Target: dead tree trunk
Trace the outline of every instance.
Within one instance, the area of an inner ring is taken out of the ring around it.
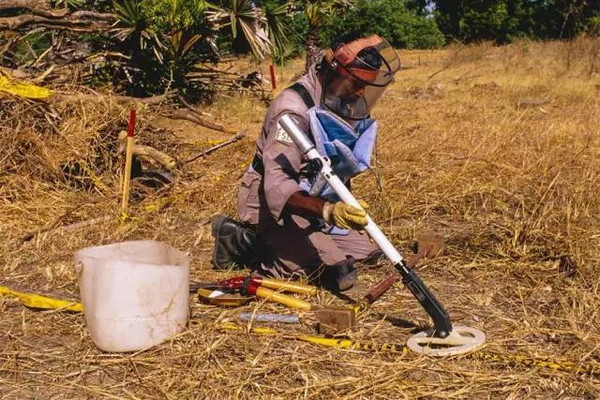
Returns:
[[[43,27],[55,29],[64,29],[76,31],[88,31],[109,29],[117,19],[115,15],[107,13],[102,13],[90,11],[77,11],[70,14],[66,9],[62,10],[53,9],[49,7],[47,2],[39,0],[0,0],[0,10],[5,14],[10,14],[10,10],[14,10],[16,15],[10,16],[0,17],[0,30],[16,30],[24,28],[37,27]],[[18,14],[18,12],[26,11],[26,13]]]

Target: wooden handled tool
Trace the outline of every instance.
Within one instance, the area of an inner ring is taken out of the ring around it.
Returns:
[[[257,286],[255,293],[256,296],[267,300],[274,301],[287,306],[291,308],[303,311],[314,311],[313,315],[317,321],[317,330],[321,333],[334,333],[353,328],[356,323],[356,312],[352,309],[345,307],[333,307],[335,306],[321,307],[316,309],[309,303],[300,299],[280,293],[262,286]],[[253,287],[251,284],[248,293],[252,293]]]
[[[124,215],[127,211],[130,193],[130,189],[131,171],[133,151],[134,139],[134,134],[136,114],[135,108],[130,111],[129,123],[126,146],[126,151],[125,170],[122,195],[121,212]]]
[[[442,236],[431,232],[426,232],[421,235],[418,240],[418,252],[411,259],[407,261],[406,266],[410,269],[414,268],[422,258],[433,258],[442,254],[445,249],[445,244]],[[372,288],[369,291],[364,297],[366,304],[372,304],[388,291],[392,285],[400,279],[400,274],[396,272],[391,274],[379,282]]]

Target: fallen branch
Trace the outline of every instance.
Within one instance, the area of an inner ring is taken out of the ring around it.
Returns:
[[[156,105],[174,96],[179,90],[172,90],[163,94],[144,98],[139,98],[127,96],[111,95],[105,96],[116,101],[121,104],[129,105],[135,103],[142,103],[148,105]],[[99,94],[93,94],[82,93],[72,94],[66,94],[54,93],[51,98],[53,100],[69,102],[70,101],[80,101],[84,102],[87,101],[97,102],[99,99]]]
[[[64,218],[68,216],[79,207],[73,208],[67,211],[63,214],[55,218],[47,227],[38,229],[38,230],[30,232],[21,237],[19,241],[19,244],[32,240],[38,234],[52,230],[56,228]]]
[[[0,18],[0,30],[15,30],[32,25],[55,29],[65,29],[77,31],[94,31],[108,29],[112,28],[112,23],[116,21],[116,16],[112,14],[94,12],[90,11],[78,11],[71,14],[57,14],[51,11],[36,9],[32,14],[23,14],[11,17],[4,17]]]
[[[170,170],[174,169],[178,165],[175,159],[167,154],[156,149],[152,147],[144,145],[134,144],[133,149],[133,155],[146,157],[150,158],[164,166],[166,168]],[[125,143],[127,136],[127,131],[121,131],[118,138],[119,142],[118,154],[124,154],[125,150]]]
[[[201,118],[198,114],[188,110],[180,109],[173,112],[167,115],[168,118],[175,119],[187,120],[195,123],[204,127],[217,131],[227,133],[232,133],[221,125],[216,124],[205,120]]]
[[[210,154],[219,149],[229,145],[238,141],[245,136],[245,132],[241,132],[234,137],[224,142],[214,146],[198,154],[183,162],[182,165],[185,165]]]
[[[551,102],[549,101],[551,100],[544,98],[528,98],[530,99],[525,99],[520,101],[517,103],[517,107],[537,107],[545,105]]]
[[[32,79],[33,82],[38,83],[42,83],[56,68],[56,64],[52,64],[52,65],[36,78]]]
[[[57,227],[55,226],[60,222],[61,218],[57,219],[56,223],[53,223],[50,228],[43,230],[34,231],[27,234],[23,236],[20,240],[21,244],[30,241],[39,235],[44,234],[45,237],[50,234],[59,233],[65,233],[69,232],[85,227],[100,223],[109,221],[113,216],[104,216],[80,222],[65,226]]]
[[[186,107],[192,112],[201,116],[206,116],[213,117],[213,115],[199,110],[195,107],[188,103],[183,96],[179,95],[177,96],[178,100]]]
[[[60,18],[65,16],[69,12],[65,9],[60,10],[49,8],[47,2],[42,0],[12,0],[10,1],[6,0],[1,2],[0,3],[0,11],[15,10],[19,9],[26,10],[33,14],[39,15],[51,18]]]
[[[73,231],[81,228],[86,227],[100,223],[110,221],[112,218],[112,216],[104,216],[76,223],[66,226],[57,228],[53,230],[45,233],[47,234],[52,233],[65,233]]]

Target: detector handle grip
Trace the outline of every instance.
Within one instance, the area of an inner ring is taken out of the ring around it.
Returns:
[[[449,314],[413,269],[409,269],[404,262],[394,265],[402,277],[402,282],[409,290],[418,301],[432,319],[434,324],[435,335],[444,338],[452,331],[452,325]]]

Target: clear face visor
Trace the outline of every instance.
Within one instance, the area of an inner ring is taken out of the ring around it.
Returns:
[[[349,120],[361,120],[368,117],[372,109],[387,87],[393,80],[394,75],[400,68],[400,61],[396,53],[386,40],[376,35],[372,35],[341,46],[334,51],[329,50],[324,57],[330,67],[326,69],[323,79],[323,105],[343,118]]]

